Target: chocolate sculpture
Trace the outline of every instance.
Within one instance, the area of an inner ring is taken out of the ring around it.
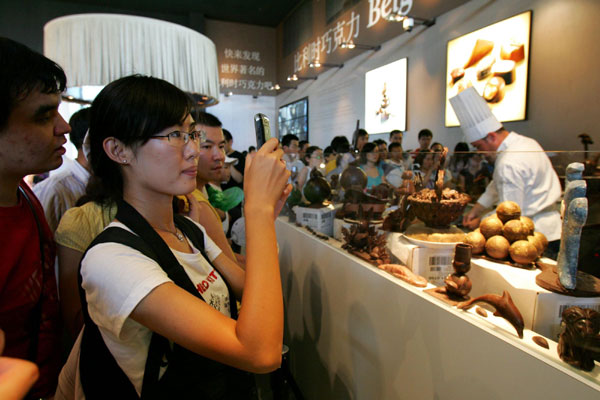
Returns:
[[[567,289],[575,289],[577,284],[577,278],[578,258],[582,228],[587,218],[588,206],[587,198],[581,197],[571,201],[565,214],[563,221],[562,235],[557,263],[557,269],[560,283]],[[583,181],[574,181],[578,183]]]
[[[312,207],[323,207],[323,202],[331,198],[331,187],[328,181],[324,178],[322,173],[318,169],[313,169],[310,174],[310,178],[306,184],[303,191],[305,197]]]
[[[508,291],[504,291],[502,296],[494,294],[486,294],[458,304],[457,308],[465,310],[468,309],[478,302],[483,302],[494,307],[495,309],[494,315],[506,319],[517,331],[519,338],[523,338],[524,321],[520,312],[512,300],[512,299]]]
[[[591,371],[594,367],[594,352],[597,356],[600,349],[600,313],[592,309],[586,309],[574,306],[570,307],[563,311],[562,316],[562,322],[563,332],[559,335],[558,352],[561,359],[567,363],[577,368],[587,371]]]
[[[446,287],[445,288],[445,292],[449,297],[464,300],[468,299],[467,295],[471,290],[472,284],[469,278],[466,274],[470,269],[471,254],[472,246],[468,244],[460,243],[455,246],[455,254],[452,263],[455,272],[447,277],[445,280]]]
[[[419,275],[415,274],[412,270],[407,267],[403,265],[395,264],[382,264],[377,267],[383,270],[404,281],[414,286],[419,287],[427,287],[427,279]]]
[[[472,288],[472,284],[469,278],[466,274],[470,269],[470,265],[472,250],[471,244],[460,243],[455,246],[455,252],[452,264],[455,272],[447,276],[444,281],[447,286],[426,290],[424,291],[438,298],[451,305],[456,305],[469,299],[468,294]]]
[[[342,232],[345,243],[341,246],[352,254],[357,256],[375,265],[388,264],[391,262],[386,246],[387,239],[385,234],[378,234],[375,227],[371,226],[372,210],[366,213],[363,210],[361,205],[359,205],[359,220],[348,228],[342,227]]]

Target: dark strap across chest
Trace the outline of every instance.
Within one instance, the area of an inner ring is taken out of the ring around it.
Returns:
[[[254,397],[254,386],[252,376],[247,373],[195,354],[153,332],[146,362],[141,397],[143,399],[191,398],[198,399],[241,399]],[[126,399],[139,399],[134,387],[106,346],[97,327],[90,318],[84,292],[81,286],[81,269],[79,275],[80,296],[85,325],[81,346],[80,363],[81,382],[88,400],[113,398]],[[125,202],[119,202],[116,219],[132,230],[135,234],[120,228],[107,228],[91,243],[87,250],[100,243],[113,242],[124,244],[139,251],[159,264],[173,282],[193,295],[202,299],[196,288],[165,242],[135,209]],[[203,232],[192,222],[184,217],[175,215],[175,224],[192,242],[205,258],[209,260],[204,251],[204,241]],[[237,319],[237,311],[232,290],[227,283],[231,304],[231,317]],[[166,365],[167,369],[159,380],[160,368]],[[127,266],[123,266],[125,274]]]

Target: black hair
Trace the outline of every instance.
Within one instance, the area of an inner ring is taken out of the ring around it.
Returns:
[[[222,129],[223,134],[226,141],[228,142],[232,140],[233,140],[233,138],[230,132],[226,129]]]
[[[282,137],[281,142],[282,147],[287,146],[288,148],[293,140],[299,141],[297,140],[299,140],[297,136],[293,134],[287,134]]]
[[[428,129],[422,129],[418,134],[418,139],[420,139],[422,137],[433,137],[433,133]]]
[[[69,121],[69,125],[71,126],[71,131],[69,135],[70,140],[76,148],[77,150],[81,149],[85,135],[88,130],[90,121],[91,111],[90,106],[85,108],[81,109],[72,115]]]
[[[341,154],[346,153],[350,151],[350,144],[348,138],[345,136],[337,136],[332,139],[331,143],[331,147],[339,154]]]
[[[249,153],[253,151],[256,151],[256,147],[254,146],[249,146],[248,150],[248,154]]]
[[[20,43],[4,37],[0,37],[0,83],[0,130],[4,129],[10,114],[15,106],[29,95],[32,91],[37,90],[45,94],[62,93],[66,86],[66,76],[61,67],[51,60]]]
[[[196,114],[194,119],[197,125],[201,125],[209,127],[215,127],[219,128],[223,127],[221,122],[217,117],[212,114],[201,111]]]
[[[387,146],[387,142],[385,140],[381,139],[377,139],[372,143],[374,143],[379,146],[379,145],[384,144]]]
[[[301,161],[303,161],[305,165],[309,165],[309,162],[306,160],[311,158],[313,152],[318,151],[316,150],[321,150],[321,148],[317,146],[309,146],[306,151],[304,155],[304,159]]]
[[[332,146],[328,146],[324,149],[323,154],[324,152],[324,157],[328,157],[328,156],[336,153]]]
[[[444,148],[444,147],[441,143],[437,142],[435,142],[430,145],[430,149],[432,150],[434,146],[441,146],[442,148],[442,152]]]
[[[152,136],[170,126],[182,124],[194,106],[189,96],[169,82],[150,76],[132,75],[111,82],[96,97],[92,104],[89,133],[90,137],[90,163],[93,173],[86,189],[87,198],[102,204],[107,204],[123,197],[123,177],[119,165],[109,158],[103,147],[103,143],[106,138],[113,137],[120,140],[125,146],[131,146],[134,150],[148,141]]]
[[[358,138],[360,137],[367,136],[368,138],[368,132],[364,129],[358,129],[354,131],[352,142],[352,146],[356,151],[357,149],[356,145],[357,147]]]
[[[373,142],[367,142],[363,147],[360,153],[360,164],[366,164],[367,162],[367,154],[374,151],[375,150],[377,150],[377,145]],[[381,160],[379,159],[378,158],[378,162],[375,164],[378,165]]]
[[[393,142],[389,144],[388,148],[388,152],[393,152],[395,148],[399,147],[401,151],[402,149],[402,147],[400,143],[396,142]]]
[[[422,167],[425,157],[429,154],[433,154],[434,153],[430,150],[426,149],[427,150],[420,150],[417,155],[414,162],[415,164],[419,164]]]
[[[392,130],[389,135],[389,139],[391,140],[394,134],[399,133],[401,133],[403,136],[403,132],[400,130],[399,130],[395,129],[397,130]]]
[[[303,140],[299,141],[299,145],[298,143],[300,150],[305,144],[309,144],[310,143],[306,140]]]

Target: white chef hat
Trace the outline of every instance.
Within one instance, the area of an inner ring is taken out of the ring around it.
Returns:
[[[474,87],[469,87],[461,92],[456,96],[449,100],[460,123],[462,129],[466,137],[467,142],[471,143],[484,138],[491,132],[495,132],[503,126],[493,114],[486,102],[477,92]]]

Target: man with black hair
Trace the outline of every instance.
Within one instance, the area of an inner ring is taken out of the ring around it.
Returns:
[[[298,154],[300,160],[304,160],[304,157],[307,150],[310,145],[310,143],[306,140],[300,140],[298,144],[299,148]]]
[[[400,145],[402,144],[403,136],[403,132],[399,130],[392,130],[389,135],[389,139],[390,143],[399,143]]]
[[[225,153],[227,157],[234,158],[238,160],[230,169],[231,173],[231,176],[227,183],[221,185],[223,189],[227,189],[235,186],[243,188],[243,175],[245,167],[245,158],[242,153],[237,151],[232,148],[233,138],[230,132],[226,129],[222,129],[225,140]]]
[[[54,396],[60,364],[61,346],[60,314],[54,268],[55,256],[55,247],[52,234],[45,219],[43,210],[38,200],[22,179],[27,175],[40,173],[58,168],[61,164],[66,140],[65,135],[71,128],[58,112],[61,93],[66,86],[66,77],[63,70],[52,61],[21,44],[6,38],[0,38],[0,106],[0,238],[0,328],[5,331],[6,341],[4,356],[27,359],[36,363],[40,370],[40,377],[30,392],[28,398],[36,398]]]
[[[281,141],[281,145],[284,152],[282,159],[286,164],[286,168],[291,172],[290,181],[291,183],[295,183],[297,176],[299,172],[304,166],[304,164],[299,157],[299,140],[297,136],[293,134],[287,134],[282,137]]]
[[[85,194],[85,189],[90,176],[88,162],[83,150],[83,141],[89,126],[90,114],[90,107],[79,110],[73,114],[69,122],[72,128],[69,138],[77,150],[77,158],[73,161],[66,162],[64,167],[60,171],[41,182],[34,187],[34,192],[42,204],[48,224],[54,233],[62,216],[68,209],[74,206],[79,198]]]
[[[423,129],[419,132],[418,137],[418,139],[420,147],[413,151],[411,154],[415,159],[419,152],[425,150],[429,150],[433,135],[431,131],[428,129]]]

